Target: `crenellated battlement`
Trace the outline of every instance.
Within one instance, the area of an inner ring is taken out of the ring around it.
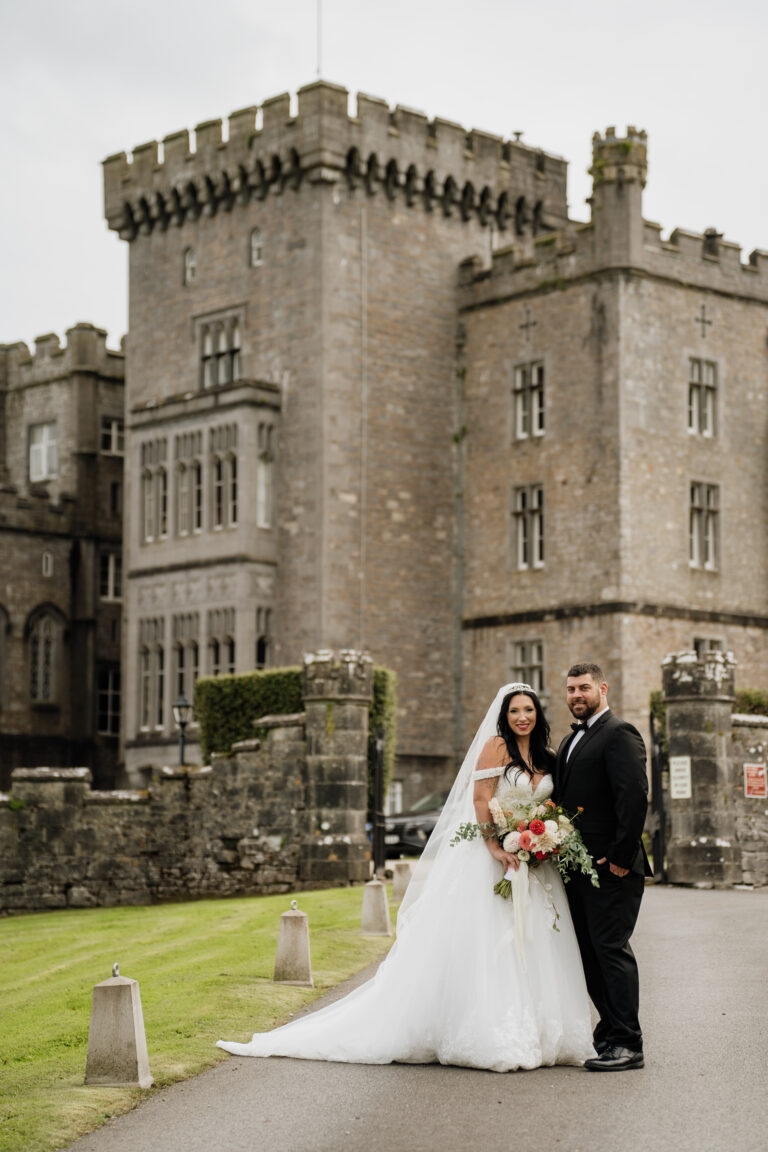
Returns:
[[[46,484],[30,484],[27,491],[21,491],[12,483],[0,483],[0,528],[28,531],[32,519],[37,533],[42,533],[54,537],[69,537],[74,530],[77,517],[77,498],[69,493],[61,493],[57,499],[53,500]]]
[[[354,116],[348,113],[348,89],[319,80],[299,90],[297,115],[292,115],[290,96],[286,93],[231,114],[225,141],[221,118],[197,125],[193,150],[188,130],[173,132],[159,143],[153,140],[134,149],[130,160],[124,151],[104,160],[105,213],[110,228],[129,241],[141,234],[182,224],[185,220],[232,210],[236,205],[301,188],[304,183],[343,183],[351,194],[382,195],[465,221],[473,218],[504,230],[513,223],[519,232],[530,224],[533,230],[551,228],[566,221],[565,160],[530,147],[438,118],[430,120],[423,113],[359,93]]]
[[[24,341],[0,346],[0,388],[14,389],[53,380],[72,373],[91,372],[121,380],[124,375],[124,351],[106,348],[107,332],[89,323],[81,322],[66,330],[64,345],[55,333],[48,333],[35,338],[34,353]]]
[[[647,175],[647,133],[643,130],[638,131],[634,126],[628,126],[624,137],[617,136],[615,126],[608,127],[604,136],[595,132],[592,139],[593,161],[588,173],[593,176],[593,186],[605,183],[638,182],[644,187]]]
[[[686,285],[768,302],[768,252],[756,248],[744,263],[741,247],[712,228],[699,234],[676,227],[664,241],[660,224],[642,219],[640,196],[633,201],[621,190],[627,185],[643,188],[647,171],[647,135],[630,126],[625,137],[617,137],[613,127],[593,137],[593,179],[592,218],[589,223],[567,222],[564,227],[535,237],[532,243],[513,243],[495,251],[490,266],[477,256],[463,262],[459,270],[459,283],[465,294],[465,307],[475,307],[502,294],[540,290],[612,267],[621,267],[680,282]]]

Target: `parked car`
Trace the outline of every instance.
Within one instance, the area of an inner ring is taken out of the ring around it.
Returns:
[[[390,815],[386,818],[385,835],[386,857],[391,858],[406,855],[420,855],[433,829],[448,795],[448,791],[434,791],[416,801],[407,812]]]

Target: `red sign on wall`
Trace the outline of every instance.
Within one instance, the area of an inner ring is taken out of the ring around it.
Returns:
[[[763,764],[752,764],[744,763],[744,793],[746,797],[765,799],[768,798],[768,779],[766,775],[766,766]]]

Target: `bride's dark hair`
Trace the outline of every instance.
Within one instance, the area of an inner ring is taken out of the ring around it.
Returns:
[[[552,773],[555,757],[550,747],[550,727],[538,698],[532,689],[514,689],[504,696],[497,720],[497,733],[504,740],[510,760],[507,770],[514,769],[525,771],[527,775],[531,775],[530,767],[523,759],[518,748],[515,736],[510,725],[507,714],[511,699],[518,695],[527,696],[533,703],[536,715],[536,721],[530,736],[530,757],[535,768],[540,772]]]

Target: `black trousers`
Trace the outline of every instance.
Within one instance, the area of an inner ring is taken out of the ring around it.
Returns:
[[[642,1051],[642,1034],[639,1021],[639,984],[637,964],[629,942],[637,920],[644,887],[644,876],[630,871],[623,879],[613,875],[606,865],[598,869],[601,887],[595,889],[587,877],[575,874],[566,886],[570,909],[583,963],[588,992],[600,1018],[594,1032],[595,1041]]]

